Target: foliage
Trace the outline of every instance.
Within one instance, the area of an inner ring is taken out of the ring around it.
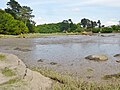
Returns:
[[[81,28],[80,28],[80,25],[74,24],[70,18],[69,20],[63,20],[62,22],[59,23],[43,24],[43,25],[39,25],[36,27],[36,31],[38,31],[39,33],[57,33],[57,32],[79,32],[82,31],[80,30]],[[78,27],[79,27],[79,28]],[[78,29],[77,29],[78,28]],[[76,31],[75,31],[76,30]]]
[[[72,32],[77,29],[77,25],[73,23],[71,19],[67,19],[69,20],[64,20],[61,22],[60,23],[60,30],[63,32]]]
[[[85,31],[92,31],[94,33],[98,33],[99,31],[103,33],[120,32],[120,26],[118,25],[114,25],[110,27],[102,27],[105,25],[102,25],[100,20],[96,21],[91,20],[86,18],[81,19],[80,23],[76,24],[70,19],[66,20],[61,21],[63,22],[55,23],[46,24],[35,26],[35,22],[31,19],[35,16],[33,15],[32,14],[33,10],[30,7],[26,6],[22,6],[15,0],[9,0],[11,1],[7,2],[7,7],[4,11],[0,9],[0,34],[6,34],[11,35],[9,34],[17,35],[23,33],[21,34],[28,33],[55,33],[64,32],[77,33]]]
[[[69,28],[70,30],[70,25],[68,20],[64,20],[61,22],[60,29],[62,32],[70,31]]]
[[[97,24],[98,22],[98,27],[101,28],[101,21],[99,19],[98,21]]]
[[[103,29],[99,32],[104,33],[112,33],[113,29],[110,27],[106,27],[102,28]]]
[[[36,27],[36,31],[38,31],[40,33],[55,33],[60,32],[60,24],[58,23],[50,23],[52,24],[47,24],[39,25]]]
[[[28,29],[25,24],[21,21],[15,20],[11,15],[0,9],[0,34],[10,34],[17,35],[23,33],[27,33],[28,31]]]
[[[76,24],[76,29],[73,29],[73,32],[83,32],[84,30],[85,29],[81,27],[80,23]]]
[[[100,28],[93,28],[92,31],[94,33],[99,33],[100,32]]]
[[[113,32],[120,32],[120,25],[112,25],[111,27],[113,30]]]
[[[31,31],[31,33],[35,31],[34,30],[35,23],[33,23],[32,19],[34,16],[33,14],[32,16],[32,11],[33,11],[30,7],[26,6],[21,6],[18,2],[14,0],[10,0],[7,4],[8,8],[7,6],[7,9],[5,9],[6,12],[10,14],[17,20],[22,21],[28,28],[30,33]]]
[[[20,11],[21,6],[20,5],[17,1],[13,0],[9,0],[11,1],[7,3],[8,8],[4,10],[6,11],[6,12],[10,14],[16,19],[20,18],[19,17]]]
[[[89,20],[89,19],[84,18],[82,19],[81,20],[81,24],[83,27],[84,28],[94,28],[96,25],[97,27],[97,25],[96,21]]]

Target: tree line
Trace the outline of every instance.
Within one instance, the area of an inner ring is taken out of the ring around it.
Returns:
[[[50,33],[65,32],[71,32],[75,33],[73,32],[79,32],[77,33],[85,31],[88,32],[99,33],[97,32],[105,33],[120,32],[120,25],[114,25],[106,27],[105,26],[104,24],[103,26],[100,20],[94,21],[84,18],[80,20],[80,22],[76,24],[77,23],[72,23],[74,22],[70,19],[66,20],[61,21],[63,22],[55,23],[47,24],[37,25],[36,27],[36,31],[38,31],[40,33]]]
[[[79,23],[77,23],[77,24],[72,21],[72,19],[64,20],[58,23],[56,23],[44,24],[35,26],[35,22],[31,19],[35,17],[36,16],[32,15],[33,10],[30,7],[26,6],[21,6],[18,2],[14,0],[9,0],[11,1],[7,2],[7,8],[4,10],[0,9],[0,34],[10,34],[15,35],[27,33],[49,33],[70,32],[74,32],[72,33],[76,32],[91,31],[95,33],[101,32],[104,33],[119,32],[120,30],[120,26],[118,25],[114,25],[109,27],[105,27],[104,24],[103,26],[100,20],[95,21],[85,18],[81,19]]]

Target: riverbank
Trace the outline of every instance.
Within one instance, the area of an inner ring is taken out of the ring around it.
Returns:
[[[63,75],[47,68],[40,68],[34,67],[30,69],[34,70],[32,71],[16,56],[12,54],[2,53],[0,53],[0,86],[0,90],[34,90],[109,90],[119,90],[120,88],[120,84],[116,82],[114,84],[113,82],[111,83],[100,84],[93,82],[87,82],[81,79],[82,78],[74,77],[73,76],[66,74],[67,75]]]
[[[81,33],[30,33],[28,34],[15,35],[6,35],[0,34],[0,38],[38,38],[48,36],[53,36],[66,35],[81,35]]]
[[[2,53],[0,53],[0,90],[49,90],[51,89],[52,81],[48,78],[35,71],[30,70],[18,57],[12,54]]]
[[[75,77],[71,75],[67,74],[64,74],[64,75],[54,71],[48,68],[45,68],[33,67],[32,70],[36,71],[47,77],[48,77],[54,81],[53,85],[52,90],[120,90],[120,86],[119,82],[115,81],[109,82],[109,81],[106,83],[97,83],[93,81],[89,82],[84,81],[83,79],[79,77]]]

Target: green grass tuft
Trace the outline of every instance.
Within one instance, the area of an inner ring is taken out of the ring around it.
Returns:
[[[6,59],[4,58],[7,57],[3,54],[0,54],[0,60]]]
[[[13,84],[19,82],[21,80],[18,78],[15,78],[11,79],[8,81],[4,83],[0,84],[0,85]]]
[[[2,74],[8,77],[13,76],[15,76],[16,75],[14,71],[13,71],[7,67],[6,66],[3,70],[2,68]]]

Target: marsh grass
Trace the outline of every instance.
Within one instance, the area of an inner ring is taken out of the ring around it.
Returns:
[[[3,54],[0,54],[0,60],[6,59],[4,58],[7,57]]]
[[[52,90],[120,90],[120,84],[103,84],[105,85],[101,84],[97,84],[93,82],[94,83],[87,82],[79,78],[68,75],[63,75],[47,68],[32,68],[32,70],[39,72],[43,75],[47,77],[48,77],[53,80],[54,84],[53,82]]]
[[[81,33],[28,33],[30,34],[26,34],[14,35],[6,35],[0,34],[0,38],[37,38],[42,37],[51,36],[64,35],[77,35]]]
[[[11,79],[8,81],[1,84],[0,83],[0,87],[1,85],[12,84],[19,82],[21,80],[18,78],[14,78],[12,79]]]
[[[116,79],[120,79],[120,73],[118,73],[116,74],[106,75],[102,78],[106,80],[107,80],[115,78]]]
[[[6,35],[0,34],[0,38],[17,38],[19,36],[15,35]]]
[[[2,74],[8,77],[15,76],[16,75],[15,72],[7,67],[6,66],[3,70],[2,68]]]
[[[95,71],[91,68],[88,68],[87,70],[88,72],[92,72]]]

